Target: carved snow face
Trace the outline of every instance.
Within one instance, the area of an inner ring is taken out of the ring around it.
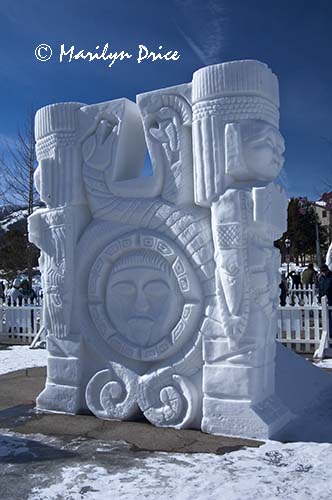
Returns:
[[[161,270],[144,267],[130,267],[112,274],[108,283],[107,298],[107,308],[112,323],[118,331],[134,344],[144,348],[154,344],[170,332],[171,328],[178,319],[178,315],[182,306],[170,277]]]
[[[284,160],[283,155],[285,147],[283,138],[277,128],[274,127],[266,122],[259,120],[249,120],[241,123],[242,155],[250,176],[253,174],[257,180],[266,181],[270,182],[276,178],[282,168]]]

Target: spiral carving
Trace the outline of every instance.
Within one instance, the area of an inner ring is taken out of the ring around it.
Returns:
[[[138,403],[145,416],[153,425],[161,427],[171,427],[179,429],[190,427],[198,411],[198,396],[196,388],[186,377],[166,372],[162,373],[142,376],[140,380]]]
[[[111,363],[111,369],[102,370],[94,375],[89,382],[86,389],[86,403],[91,412],[96,416],[103,419],[128,420],[136,418],[140,412],[136,401],[136,397],[138,390],[138,378],[135,373],[121,365],[115,363]]]

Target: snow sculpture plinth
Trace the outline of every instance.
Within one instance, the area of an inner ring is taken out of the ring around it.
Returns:
[[[40,409],[73,413],[90,411],[98,417],[108,419],[136,419],[143,414],[153,425],[179,428],[192,427],[210,433],[261,438],[268,437],[286,425],[292,415],[274,395],[274,371],[279,254],[272,244],[285,231],[287,201],[284,193],[273,181],[282,167],[284,146],[278,127],[278,82],[266,65],[255,61],[235,61],[201,69],[195,73],[191,83],[138,95],[137,104],[124,99],[89,106],[77,103],[55,104],[42,109],[36,115],[37,156],[39,163],[35,183],[47,208],[38,210],[29,219],[30,238],[41,250],[41,264],[44,294],[43,327],[47,333],[49,355],[47,384],[36,403]],[[151,158],[153,177],[139,177],[147,145]]]

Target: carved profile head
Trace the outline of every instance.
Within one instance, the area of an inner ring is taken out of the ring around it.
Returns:
[[[270,182],[274,180],[279,174],[284,162],[283,153],[285,149],[283,138],[278,130],[274,126],[267,122],[262,120],[242,120],[244,121],[226,124],[225,131],[225,173],[232,177],[235,181]]]
[[[121,335],[135,345],[142,347],[148,347],[155,344],[168,334],[178,319],[183,305],[176,280],[167,261],[154,251],[142,250],[126,254],[116,261],[111,272],[107,288],[107,310],[113,325]]]
[[[236,187],[243,183],[248,183],[252,187],[273,181],[280,171],[283,164],[284,141],[279,131],[279,99],[277,78],[265,64],[252,60],[243,60],[211,66],[198,70],[193,76],[193,133],[195,192],[195,200],[199,205],[208,206],[229,187]]]

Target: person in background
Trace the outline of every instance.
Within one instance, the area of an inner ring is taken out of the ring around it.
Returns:
[[[328,300],[329,305],[332,305],[332,274],[327,265],[325,264],[321,265],[319,280],[318,279],[319,298],[320,302],[323,296],[326,295]]]
[[[11,303],[16,303],[21,302],[24,296],[22,292],[21,291],[21,280],[18,278],[16,278],[13,283],[13,285],[9,292],[9,295],[8,295],[11,301]]]
[[[301,286],[301,277],[299,273],[294,271],[293,270],[290,274],[290,276],[292,280],[292,285],[295,289],[296,288]]]
[[[3,300],[5,299],[5,288],[4,283],[2,280],[0,283],[0,299]]]
[[[287,289],[287,281],[285,273],[282,273],[281,277],[281,281],[279,285],[280,291],[281,289],[280,296],[280,304],[281,306],[285,306],[286,305]]]
[[[6,323],[9,333],[19,333],[23,331],[22,324],[23,319],[23,315],[22,308],[17,306],[21,306],[23,301],[23,295],[20,289],[21,285],[21,281],[18,277],[13,281],[13,285],[8,294],[8,306],[13,306],[7,308],[6,313]]]
[[[23,279],[22,283],[21,281],[21,286],[20,286],[22,294],[25,296],[28,296],[29,284],[28,280],[27,279]]]
[[[21,284],[21,290],[24,297],[24,298],[28,299],[33,300],[36,298],[36,294],[32,287],[29,286],[29,283],[27,279],[24,279],[22,283]]]
[[[303,285],[312,285],[316,284],[317,280],[317,273],[314,269],[313,263],[309,263],[308,267],[303,271],[302,276],[302,281]]]

